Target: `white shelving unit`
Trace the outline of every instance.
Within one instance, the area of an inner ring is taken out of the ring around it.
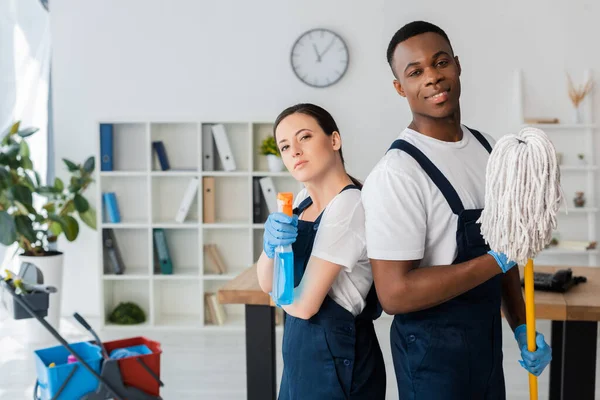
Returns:
[[[583,113],[584,123],[576,124],[570,122],[553,124],[525,124],[523,75],[521,70],[517,70],[515,78],[517,111],[519,124],[523,126],[530,126],[538,128],[544,131],[554,143],[557,152],[563,153],[563,160],[560,166],[561,174],[561,184],[564,193],[566,206],[562,206],[560,211],[557,230],[559,245],[555,247],[550,247],[539,254],[535,262],[539,264],[562,265],[581,265],[598,266],[599,249],[584,250],[561,248],[560,241],[598,241],[597,230],[598,209],[596,201],[596,186],[598,167],[595,152],[595,138],[597,126],[593,121],[592,92],[585,98],[581,106]],[[586,199],[585,206],[580,208],[575,207],[573,200],[577,191],[583,191]],[[580,152],[584,154],[585,162],[581,163],[577,156]],[[592,73],[589,69],[584,76],[585,81],[591,77]]]
[[[203,127],[217,122],[153,122],[101,121],[113,125],[113,171],[97,171],[97,204],[102,204],[102,192],[116,192],[122,223],[104,223],[104,212],[98,212],[98,225],[103,229],[113,229],[126,269],[124,274],[115,276],[105,264],[102,239],[102,233],[98,235],[99,259],[98,278],[102,284],[100,290],[104,327],[124,330],[155,329],[195,330],[200,329],[235,330],[244,328],[243,305],[224,305],[227,317],[224,325],[206,325],[204,315],[204,292],[215,292],[224,284],[256,261],[262,250],[263,224],[253,222],[253,177],[268,177],[273,179],[277,191],[290,191],[296,193],[303,187],[286,172],[269,172],[266,158],[257,153],[262,139],[272,134],[272,123],[252,122],[218,122],[224,124],[236,163],[237,171],[224,172],[215,152],[215,171],[202,171],[202,135],[211,133]],[[201,184],[185,221],[179,224],[175,220],[175,214],[191,177],[215,177],[215,223],[203,223],[203,189]],[[113,325],[108,320],[108,316],[115,306],[124,301],[134,301],[146,312],[147,322],[142,325],[125,326]],[[154,268],[153,228],[164,228],[173,265],[173,275],[163,275]],[[222,275],[205,273],[206,258],[202,246],[207,243],[215,243],[227,267],[227,272]],[[156,140],[163,140],[171,168],[163,172],[153,154],[151,143]]]

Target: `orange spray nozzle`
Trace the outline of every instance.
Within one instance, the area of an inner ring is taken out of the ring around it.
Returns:
[[[293,201],[293,193],[287,192],[281,192],[277,194],[277,200],[279,212],[283,212],[285,214],[289,216],[293,216],[293,207],[292,209]]]

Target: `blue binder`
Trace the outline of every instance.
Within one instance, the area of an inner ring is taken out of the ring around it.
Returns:
[[[101,171],[113,171],[113,124],[100,124],[100,131]]]
[[[165,147],[162,141],[153,141],[152,144],[154,151],[155,151],[161,166],[162,171],[169,170],[170,166],[168,158],[166,152]]]
[[[103,197],[105,210],[107,217],[108,222],[117,223],[121,222],[121,219],[118,205],[115,193],[113,192],[107,192],[103,193]]]
[[[160,269],[161,273],[169,275],[173,273],[173,267],[167,244],[166,237],[163,228],[156,228],[153,230],[154,242],[154,246],[156,254],[160,264]]]

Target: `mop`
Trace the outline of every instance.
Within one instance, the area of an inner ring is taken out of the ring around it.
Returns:
[[[563,197],[560,185],[560,173],[554,146],[543,131],[535,128],[528,127],[523,129],[516,135],[512,134],[506,135],[499,139],[493,149],[488,162],[486,174],[485,207],[479,220],[482,235],[492,250],[506,254],[509,259],[526,266],[524,271],[527,339],[527,349],[532,352],[536,350],[535,338],[536,334],[533,277],[533,259],[552,241],[552,231],[557,227],[557,216]],[[530,400],[538,400],[537,377],[529,373]]]

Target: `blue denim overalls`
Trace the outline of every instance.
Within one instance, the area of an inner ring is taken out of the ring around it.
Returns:
[[[505,389],[502,365],[502,343],[500,310],[501,302],[501,274],[461,295],[442,304],[425,310],[395,315],[391,330],[391,344],[400,400],[430,400],[437,399],[460,400],[505,399]],[[419,150],[408,142],[398,139],[389,148],[405,151],[415,159],[442,193],[453,211],[459,218],[456,232],[457,256],[453,264],[462,263],[485,254],[490,250],[480,233],[480,225],[476,223],[483,209],[465,209],[456,191],[437,167]],[[469,129],[489,154],[491,147],[485,138],[477,131]]]
[[[385,399],[386,383],[385,367],[382,353],[374,330],[373,321],[381,315],[381,308],[373,285],[368,294],[364,310],[355,317],[327,295],[318,313],[308,320],[286,315],[282,349],[284,367],[279,396],[279,400],[329,400],[358,399],[381,400]],[[299,284],[309,261],[314,241],[321,218],[322,212],[314,222],[298,220],[298,237],[293,245],[295,274],[294,281],[295,287]],[[294,210],[294,214],[300,215],[312,202],[309,196]],[[349,185],[342,190],[359,188],[353,185]]]

